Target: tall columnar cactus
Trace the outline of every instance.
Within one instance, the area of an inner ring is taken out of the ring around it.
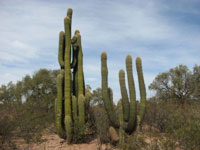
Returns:
[[[130,100],[129,100],[125,83],[125,74],[124,70],[121,69],[119,72],[119,80],[122,98],[120,103],[118,107],[116,107],[120,109],[119,111],[115,112],[109,96],[108,83],[108,79],[107,58],[106,52],[103,52],[101,56],[101,60],[102,88],[102,94],[104,102],[104,105],[107,112],[111,127],[119,128],[120,125],[119,133],[120,135],[120,142],[122,141],[121,137],[123,137],[122,130],[125,131],[130,134],[136,130],[138,124],[139,126],[143,118],[145,112],[146,94],[145,86],[143,77],[142,66],[141,58],[137,57],[136,60],[136,65],[138,76],[139,85],[140,93],[141,100],[139,106],[139,112],[137,113],[135,88],[132,69],[132,59],[131,55],[127,55],[126,60],[126,66],[128,82]],[[123,113],[122,115],[118,114],[118,119],[116,119],[116,113]],[[112,131],[112,133],[110,131],[110,135],[111,134],[115,133]]]
[[[65,32],[61,31],[59,35],[59,46],[58,61],[61,68],[60,72],[57,77],[57,97],[55,102],[56,106],[55,105],[56,117],[56,125],[57,131],[60,137],[64,138],[66,137],[69,143],[73,141],[73,133],[76,134],[80,131],[83,135],[85,120],[85,87],[84,83],[83,62],[83,55],[81,43],[81,37],[80,33],[77,29],[72,39],[71,38],[72,10],[70,7],[67,12],[67,16],[64,19]],[[71,62],[71,54],[73,54],[72,64]],[[73,72],[70,72],[72,68]],[[86,100],[89,101],[89,98]]]

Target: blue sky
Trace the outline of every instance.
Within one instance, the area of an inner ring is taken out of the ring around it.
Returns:
[[[0,85],[5,84],[11,81],[15,82],[22,79],[27,74],[32,74],[41,68],[54,69],[59,69],[57,58],[58,52],[58,37],[60,31],[64,29],[63,20],[66,14],[67,8],[73,8],[72,32],[79,28],[82,36],[82,44],[84,56],[84,68],[86,84],[89,84],[94,89],[101,86],[100,57],[102,51],[107,51],[109,75],[109,85],[114,91],[114,97],[116,102],[120,97],[118,75],[119,69],[125,69],[125,58],[127,54],[131,54],[133,59],[133,68],[136,87],[138,87],[135,63],[135,57],[140,56],[143,61],[143,68],[146,87],[152,82],[156,75],[180,64],[186,65],[191,69],[196,64],[200,65],[199,61],[200,55],[200,1],[198,0],[111,0],[56,0],[0,0]],[[148,91],[148,96],[152,96],[152,92]],[[138,88],[137,89],[137,97],[139,98]]]

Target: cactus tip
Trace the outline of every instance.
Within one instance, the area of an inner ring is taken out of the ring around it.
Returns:
[[[140,61],[141,63],[141,57],[138,56],[136,59],[136,61]]]
[[[123,69],[120,69],[119,74],[120,75],[124,75],[125,73]]]
[[[59,35],[61,36],[65,34],[64,31],[60,31]]]
[[[75,34],[74,32],[75,35],[80,34],[80,31],[79,30],[75,30]]]
[[[67,12],[67,16],[72,16],[73,11],[72,8],[68,8]]]
[[[126,57],[126,61],[132,61],[132,57],[129,53]]]
[[[107,55],[106,51],[103,51],[101,55],[102,60],[103,59],[107,59]]]

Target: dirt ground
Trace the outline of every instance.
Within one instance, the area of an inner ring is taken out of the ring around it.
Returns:
[[[107,144],[100,145],[97,139],[95,139],[88,143],[78,144],[67,144],[67,142],[59,137],[59,136],[55,134],[50,133],[43,136],[42,138],[45,141],[39,144],[33,144],[29,145],[25,144],[23,140],[17,140],[16,142],[18,149],[23,150],[111,150],[116,149],[110,146],[112,145],[109,144],[105,145]]]

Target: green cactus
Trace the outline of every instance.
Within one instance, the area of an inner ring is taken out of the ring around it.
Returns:
[[[77,77],[78,75],[77,81],[78,79],[78,96],[83,95],[85,95],[84,79],[83,70],[83,56],[81,42],[81,36],[79,30],[77,33],[77,37],[78,53],[78,68],[77,72],[78,70],[78,74]]]
[[[108,114],[108,117],[111,123],[111,125],[116,126],[114,127],[119,127],[119,121],[118,123],[116,115],[113,109],[112,100],[110,100],[110,97],[108,93],[109,92],[108,89],[108,77],[107,60],[107,56],[106,52],[103,52],[101,55],[101,68],[102,84],[102,95],[104,103],[105,108]]]
[[[128,125],[126,129],[126,131],[131,132],[134,130],[136,122],[136,97],[135,86],[133,77],[132,64],[132,59],[131,55],[127,55],[126,60],[126,68],[127,72],[128,84],[129,89],[130,103],[130,107],[129,118]]]
[[[108,88],[108,93],[110,102],[113,108],[113,92],[111,88]]]
[[[68,13],[66,13],[70,16],[66,16],[64,20],[65,30],[65,58],[64,56],[65,72],[64,89],[65,107],[65,128],[67,137],[69,142],[71,142],[71,136],[72,138],[71,131],[71,127],[69,128],[69,125],[70,127],[72,123],[71,122],[71,103],[71,69],[70,65],[71,59],[71,19],[70,17],[72,13],[72,10],[70,9],[68,9]],[[67,130],[67,128],[70,129],[70,130]],[[69,135],[70,137],[70,138],[68,137]]]
[[[72,98],[72,106],[73,118],[74,128],[76,131],[73,131],[77,133],[78,131],[77,132],[78,127],[79,123],[78,112],[78,106],[77,99],[74,95]]]
[[[67,131],[66,134],[68,143],[71,143],[72,139],[72,122],[71,117],[67,115],[66,117],[65,115],[65,127]]]
[[[58,54],[58,60],[62,70],[63,68],[64,70],[64,58],[65,54],[64,56],[65,43],[64,45],[65,41],[65,34],[62,30],[59,35],[59,54],[58,52],[59,56]]]
[[[79,127],[81,134],[84,130],[85,118],[85,102],[84,104],[85,100],[85,97],[82,95],[80,95],[78,99],[78,103],[79,113]]]
[[[142,65],[142,61],[140,57],[137,57],[136,59],[136,63],[138,78],[140,93],[141,103],[140,101],[139,107],[140,107],[138,115],[139,123],[138,121],[139,125],[142,121],[144,117],[145,112],[146,100],[146,90],[143,76]]]
[[[128,121],[129,117],[129,105],[128,96],[125,83],[125,73],[123,69],[122,68],[119,72],[119,80],[121,91],[122,98],[122,102],[124,117],[124,121]]]
[[[81,36],[78,30],[75,31],[75,34],[71,40],[71,36],[72,11],[70,7],[67,12],[67,16],[64,19],[65,32],[61,31],[59,35],[59,46],[58,61],[60,65],[61,70],[57,77],[57,97],[55,102],[56,122],[56,126],[59,137],[65,138],[65,136],[70,144],[73,140],[73,134],[78,134],[79,131],[82,134],[84,130],[85,118],[85,89],[84,77],[83,68],[83,55],[81,43]],[[71,64],[71,51],[73,51],[73,58]],[[87,100],[89,104],[90,97],[87,95]],[[73,72],[70,72],[72,68]]]
[[[119,131],[119,145],[123,145],[124,141],[124,121],[123,112],[122,101],[121,98],[118,102],[117,106],[118,108],[118,114],[120,126]]]
[[[119,102],[119,106],[117,107],[118,111],[118,121],[115,117],[116,115],[113,108],[111,104],[110,98],[108,94],[109,93],[108,88],[108,82],[107,78],[108,74],[107,65],[107,57],[106,52],[103,52],[101,56],[101,60],[102,66],[101,65],[102,83],[102,95],[104,102],[105,109],[107,112],[110,123],[110,124],[114,126],[112,127],[119,128],[119,132],[120,138],[119,136],[120,144],[123,140],[123,133],[125,132],[129,134],[133,133],[138,127],[140,125],[143,118],[145,112],[146,100],[146,93],[144,81],[143,76],[141,59],[138,57],[136,60],[136,65],[137,69],[140,92],[141,101],[139,107],[141,108],[137,116],[136,105],[136,99],[135,88],[132,69],[132,59],[131,55],[127,55],[126,60],[126,66],[128,82],[130,101],[129,100],[126,88],[125,81],[125,72],[121,69],[119,72],[119,80],[122,98],[121,102]],[[114,118],[115,120],[112,119]]]
[[[63,90],[62,86],[63,88],[64,74],[64,70],[62,70],[64,69],[60,70],[60,72],[57,77],[57,94],[58,92],[57,96],[56,103],[55,109],[56,107],[56,126],[58,133],[60,137],[65,137],[64,131],[63,120],[63,115],[62,115],[64,111],[63,110]]]

